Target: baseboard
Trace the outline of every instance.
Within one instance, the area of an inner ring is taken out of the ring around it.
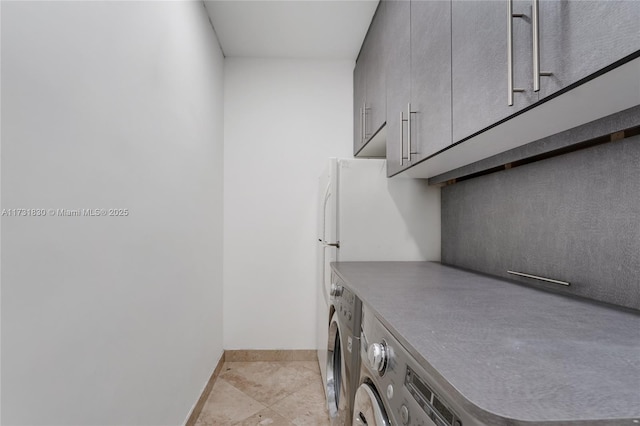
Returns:
[[[317,361],[317,350],[225,350],[225,361],[230,362],[245,362],[268,361]]]
[[[216,379],[221,371],[226,357],[225,353],[224,351],[215,368],[203,390],[199,398],[187,420],[184,426],[195,426],[196,422],[199,417],[204,406],[210,394]]]

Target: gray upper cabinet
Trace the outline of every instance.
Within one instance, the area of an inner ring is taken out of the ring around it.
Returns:
[[[361,54],[361,56],[354,69],[353,85],[354,95],[353,93],[354,105],[353,111],[354,113],[354,154],[358,152],[363,146],[365,141],[364,136],[364,125],[365,91],[364,62]]]
[[[365,132],[367,141],[376,134],[385,123],[386,119],[386,83],[384,70],[386,53],[385,45],[384,14],[384,3],[381,1],[372,22],[363,46],[365,54],[365,98],[366,102],[365,117]]]
[[[639,104],[638,80],[634,72],[640,65],[640,0],[381,0],[364,43],[354,73],[354,151],[362,156],[386,155],[388,176],[403,174],[414,177],[431,177],[635,106]],[[586,78],[596,76],[599,83],[581,84]],[[376,150],[381,139],[386,141],[386,149]],[[566,95],[560,94],[568,88],[572,91]]]
[[[540,72],[551,72],[551,76],[540,77],[540,97],[544,98],[640,50],[640,1],[606,1],[565,0],[561,1],[540,1],[538,26],[540,45]]]
[[[450,145],[452,141],[451,90],[451,1],[411,1],[411,8],[411,150],[411,161],[414,162],[430,156]]]
[[[358,153],[380,130],[384,126],[386,118],[386,94],[384,66],[386,56],[384,18],[384,5],[381,1],[376,11],[360,52],[354,71],[354,156]]]
[[[410,99],[411,48],[410,39],[411,35],[410,22],[411,5],[409,1],[401,0],[390,0],[382,2],[386,4],[385,22],[388,40],[388,50],[386,66],[386,85],[387,89],[386,104],[387,119],[386,132],[387,156],[387,172],[390,176],[409,166],[406,147],[407,133],[406,123],[407,110]]]
[[[457,142],[502,120],[537,101],[539,96],[533,90],[533,84],[531,76],[532,42],[531,11],[531,1],[512,1],[513,14],[517,17],[508,16],[508,1],[464,0],[452,0],[452,99],[453,121],[453,141]],[[512,42],[512,83],[509,78],[509,38]],[[509,92],[513,95],[513,105],[509,105]],[[511,22],[512,33],[508,34],[508,26]]]
[[[441,1],[387,1],[387,33],[390,37],[389,58],[386,69],[387,77],[387,157],[388,174],[392,175],[414,164],[451,144],[451,4],[449,0]]]

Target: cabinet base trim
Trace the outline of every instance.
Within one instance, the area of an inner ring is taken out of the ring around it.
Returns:
[[[600,145],[619,141],[633,136],[640,135],[640,125],[607,135],[598,137],[557,149],[501,165],[489,168],[481,171],[460,176],[453,179],[446,179],[440,180],[437,176],[433,178],[429,179],[429,184],[440,184],[449,185],[453,184],[481,176],[513,168],[573,152]]]

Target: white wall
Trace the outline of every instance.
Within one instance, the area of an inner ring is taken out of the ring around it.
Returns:
[[[2,217],[2,424],[171,425],[183,423],[222,353],[222,278],[223,58],[201,2],[2,2],[2,208],[72,209],[91,208],[129,208],[128,217]]]
[[[332,61],[226,58],[225,63],[225,142],[224,210],[225,220],[224,243],[224,349],[311,349],[315,347],[315,257],[317,180],[329,156],[350,156],[352,152],[352,61]]]

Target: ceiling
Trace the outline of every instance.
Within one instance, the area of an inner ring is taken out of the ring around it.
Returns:
[[[348,59],[355,60],[379,0],[205,0],[205,4],[225,56],[230,57],[312,58],[319,59]]]

